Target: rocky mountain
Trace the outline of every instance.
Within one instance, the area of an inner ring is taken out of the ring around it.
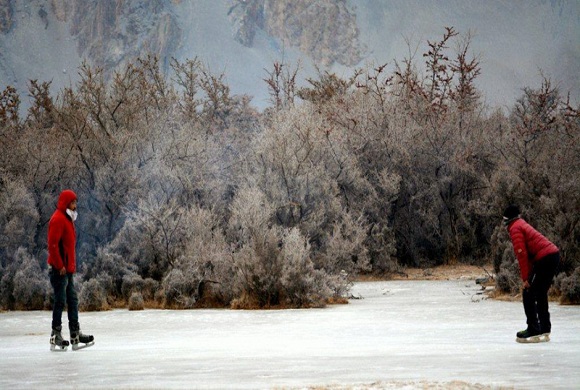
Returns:
[[[525,86],[539,86],[541,72],[553,79],[563,92],[570,92],[574,99],[580,98],[580,2],[571,0],[228,0],[0,0],[0,90],[9,85],[16,86],[25,100],[28,79],[52,81],[53,93],[77,80],[77,67],[84,61],[103,68],[108,74],[134,57],[151,52],[157,54],[166,66],[172,57],[182,60],[196,57],[206,63],[212,71],[225,74],[234,93],[251,95],[258,107],[268,105],[267,85],[262,81],[275,60],[302,65],[302,78],[314,76],[316,67],[346,76],[356,67],[371,63],[392,63],[413,55],[419,64],[427,41],[440,39],[446,26],[452,26],[461,33],[473,35],[471,49],[481,60],[482,72],[478,83],[489,105],[511,105]]]

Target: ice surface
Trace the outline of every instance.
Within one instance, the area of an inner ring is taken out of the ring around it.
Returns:
[[[352,294],[365,298],[324,309],[264,311],[202,310],[179,311],[151,310],[132,312],[125,310],[80,314],[83,332],[95,335],[96,343],[93,347],[74,352],[54,353],[49,351],[51,312],[0,312],[0,389],[113,388],[181,388],[226,389],[298,388],[319,385],[358,385],[379,382],[391,389],[398,383],[446,382],[459,381],[496,387],[577,389],[580,383],[580,307],[551,304],[553,327],[551,343],[521,344],[515,342],[515,333],[526,326],[521,303],[484,300],[476,293],[479,287],[471,280],[456,281],[402,281],[357,283]]]

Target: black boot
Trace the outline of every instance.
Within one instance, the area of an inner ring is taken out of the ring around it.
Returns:
[[[517,332],[517,338],[527,338],[539,335],[541,334],[540,332],[530,328],[527,328],[527,329]]]
[[[62,351],[66,351],[69,344],[69,342],[63,339],[61,332],[62,330],[62,326],[58,326],[53,328],[51,333],[50,342],[50,350],[53,351],[61,352]]]
[[[81,331],[78,325],[70,328],[70,335],[72,347],[73,350],[76,350],[88,347],[94,345],[94,337],[91,335],[84,335]]]
[[[517,336],[516,341],[520,343],[535,343],[549,341],[549,334],[544,334],[538,330],[529,327],[525,330],[517,332]]]

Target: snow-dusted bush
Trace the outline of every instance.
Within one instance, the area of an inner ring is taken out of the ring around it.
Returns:
[[[12,264],[11,266],[5,267],[0,267],[0,308],[4,310],[7,309],[14,309],[14,298],[13,294],[14,286],[13,280],[16,269],[16,265]]]
[[[172,307],[190,307],[196,301],[197,285],[206,280],[214,282],[224,300],[231,300],[232,292],[231,287],[232,265],[229,246],[226,242],[220,226],[220,216],[211,211],[195,205],[187,206],[179,206],[174,201],[156,206],[152,198],[149,202],[141,203],[138,209],[130,216],[113,246],[115,250],[123,254],[126,261],[138,265],[139,274],[145,276],[145,280],[150,279],[149,293],[143,291],[145,286],[134,276],[128,279],[128,275],[124,278],[126,298],[130,292],[131,281],[138,283],[145,299],[149,300],[154,295],[156,286],[152,285],[153,281],[159,279],[163,281],[164,299],[165,304]],[[189,281],[185,285],[181,280],[179,275],[185,275]]]
[[[25,184],[20,179],[13,179],[0,170],[0,174],[4,177],[0,181],[0,264],[7,266],[7,258],[14,256],[15,251],[20,247],[27,248],[31,248],[34,244],[34,237],[39,219],[34,198]]]
[[[565,273],[561,273],[556,279],[555,283],[555,287],[560,293],[560,303],[565,304],[580,304],[580,266],[573,271],[571,275],[567,276]]]
[[[176,262],[175,267],[181,270],[199,285],[196,298],[200,300],[206,292],[206,301],[211,300],[218,305],[227,304],[232,298],[233,263],[231,255],[231,247],[226,241],[220,222],[221,216],[212,210],[192,206],[188,214],[188,222],[193,233],[191,237],[185,244],[183,255]]]
[[[327,239],[324,252],[317,256],[317,264],[328,273],[332,275],[337,275],[342,272],[346,273],[352,281],[360,271],[370,271],[370,265],[368,259],[367,250],[364,244],[366,237],[366,233],[364,221],[360,220],[354,220],[349,213],[344,212],[342,219],[336,222],[333,226],[332,232]]]
[[[189,227],[187,208],[179,205],[176,201],[158,202],[154,198],[150,197],[140,202],[137,209],[130,213],[126,222],[115,242],[115,250],[123,255],[127,262],[138,265],[140,275],[159,280],[174,266],[177,259],[182,256],[186,242],[192,238],[193,232]]]
[[[245,187],[239,191],[232,204],[230,224],[230,234],[237,246],[232,255],[236,271],[233,287],[235,294],[231,307],[238,308],[270,307],[279,305],[296,307],[324,305],[333,292],[329,276],[332,270],[316,269],[312,257],[312,251],[310,243],[300,232],[299,228],[284,229],[272,223],[274,210],[263,192],[255,188]]]
[[[281,301],[281,276],[282,268],[281,249],[282,229],[276,226],[272,226],[273,207],[264,194],[257,188],[245,187],[240,189],[232,204],[229,231],[235,247],[232,256],[235,274],[232,287],[235,297],[232,306],[238,308],[264,307],[279,305]]]
[[[172,269],[162,281],[162,285],[164,296],[164,305],[166,308],[181,309],[189,309],[193,307],[196,301],[195,293],[197,293],[198,283],[180,270],[178,269]]]
[[[260,308],[280,305],[282,288],[281,283],[282,265],[280,243],[281,235],[278,228],[272,228],[262,227],[262,230],[255,230],[251,239],[238,250],[232,254],[235,270],[234,282],[232,287],[236,298],[232,302],[232,308]]]
[[[344,303],[350,295],[350,290],[353,285],[353,281],[345,271],[341,271],[339,274],[331,275],[327,275],[327,284],[329,288],[332,293],[329,300],[331,302]]]
[[[513,252],[513,246],[511,242],[509,234],[505,226],[501,223],[496,226],[490,238],[491,249],[490,260],[492,260],[494,268],[494,271],[497,275],[500,271],[503,263],[506,258],[510,256],[510,251]],[[510,261],[512,260],[510,257]]]
[[[145,278],[147,279],[144,279],[142,288],[141,293],[143,297],[143,299],[147,301],[151,301],[155,299],[156,294],[159,289],[159,287],[160,283],[150,278]]]
[[[19,268],[14,277],[13,284],[13,292],[15,309],[20,310],[40,310],[44,309],[50,295],[51,290],[47,274],[41,270],[37,260],[30,255],[24,248],[18,248],[14,256],[14,262],[19,264]]]
[[[133,292],[129,298],[128,303],[128,309],[131,311],[139,310],[143,310],[144,308],[144,300],[142,294],[138,292]]]
[[[496,279],[497,287],[502,291],[507,293],[514,294],[520,291],[522,284],[521,275],[518,263],[513,252],[513,248],[505,248],[502,259]]]
[[[82,285],[79,296],[79,310],[86,311],[97,311],[108,310],[110,306],[107,301],[107,293],[96,278],[85,282]]]
[[[128,301],[131,296],[135,293],[139,293],[143,290],[144,284],[144,280],[137,274],[127,274],[123,276],[121,289],[123,298]]]
[[[137,267],[129,262],[122,256],[114,252],[112,246],[98,249],[95,257],[86,275],[89,279],[96,278],[104,292],[111,302],[118,299],[127,300],[131,292],[129,286],[139,282],[133,279],[141,279],[137,274]]]
[[[311,255],[310,246],[307,240],[302,236],[297,228],[293,228],[283,236],[282,249],[282,259],[281,282],[285,298],[289,305],[298,307],[319,306],[323,306],[326,302],[327,298],[332,295],[332,291],[329,287],[327,272],[316,270],[310,257]]]
[[[263,192],[274,213],[272,222],[287,228],[299,227],[301,232],[312,240],[313,245],[318,246],[317,241],[324,237],[333,222],[339,219],[342,211],[339,195],[340,191],[337,181],[337,176],[346,175],[352,163],[337,144],[334,148],[326,136],[328,130],[322,117],[318,115],[315,107],[301,106],[291,110],[279,112],[272,120],[272,124],[266,128],[256,144],[256,158],[253,162],[253,184]]]

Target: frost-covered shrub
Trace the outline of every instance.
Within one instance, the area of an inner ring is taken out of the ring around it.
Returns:
[[[11,180],[8,176],[0,181],[0,264],[6,265],[6,256],[13,256],[16,250],[20,247],[30,248],[34,242],[34,238],[39,218],[34,198],[24,183],[19,180]]]
[[[286,229],[274,224],[272,218],[275,214],[275,210],[262,192],[255,188],[242,188],[232,203],[229,233],[237,248],[231,255],[234,261],[235,273],[233,288],[235,298],[232,302],[233,308],[261,308],[281,305],[298,306],[321,306],[337,290],[343,290],[332,283],[331,275],[340,273],[341,269],[347,269],[353,276],[359,270],[368,268],[368,260],[364,243],[364,230],[361,224],[352,220],[348,215],[344,216],[341,223],[337,223],[334,233],[325,245],[326,252],[318,256],[316,264],[312,259],[313,252],[310,242],[301,234],[301,230],[297,227]],[[344,289],[349,282],[345,281]]]
[[[332,293],[332,297],[331,300],[338,303],[343,302],[348,298],[350,290],[353,284],[353,282],[349,280],[349,278],[346,272],[343,271],[338,274],[329,276],[327,278],[327,282],[328,286]]]
[[[513,253],[513,249],[509,248],[505,248],[500,268],[500,270],[497,275],[497,286],[501,291],[512,294],[519,292],[522,284],[521,275],[518,263]]]
[[[144,278],[150,277],[156,280],[161,280],[174,268],[185,269],[191,263],[199,264],[208,260],[223,257],[218,254],[225,250],[225,244],[219,233],[218,218],[210,212],[195,205],[182,206],[175,199],[169,199],[167,203],[151,198],[140,202],[136,210],[130,214],[128,219],[116,240],[112,250],[121,255],[126,261],[139,267],[134,271]]]
[[[155,295],[159,288],[160,283],[150,278],[146,278],[143,282],[143,286],[141,292],[142,295],[144,300],[149,301],[153,300],[155,299]]]
[[[204,209],[200,207],[191,207],[188,214],[188,223],[193,233],[190,239],[185,242],[182,256],[176,260],[175,266],[180,269],[189,277],[199,283],[197,299],[205,298],[203,305],[208,305],[210,300],[220,306],[229,303],[233,296],[232,288],[233,266],[231,254],[232,248],[226,241],[221,224],[221,219],[219,214],[213,210]]]
[[[229,227],[230,235],[228,238],[233,241],[238,246],[242,246],[246,244],[269,228],[273,214],[275,210],[272,204],[261,190],[255,187],[246,186],[241,188],[236,195],[230,208],[231,214],[229,221]]]
[[[18,310],[39,310],[44,309],[51,290],[46,273],[41,270],[37,260],[32,257],[24,248],[19,248],[16,252],[14,258],[15,263],[20,265],[19,269],[14,276],[13,285],[13,292],[15,308]]]
[[[327,274],[322,271],[314,269],[314,265],[310,258],[310,246],[306,239],[302,237],[297,228],[294,228],[284,235],[282,246],[282,261],[281,284],[284,290],[286,300],[290,305],[299,307],[312,306],[320,306],[324,305],[326,299],[331,293],[330,289],[327,284]]]
[[[144,284],[144,280],[140,276],[136,274],[127,274],[123,276],[121,289],[123,298],[128,301],[133,293],[140,293],[143,289]]]
[[[107,296],[105,291],[97,279],[92,279],[82,284],[81,290],[79,296],[79,309],[85,311],[100,311],[109,309],[109,305],[107,301]]]
[[[197,291],[198,283],[180,270],[178,269],[172,269],[163,280],[162,285],[164,293],[164,306],[167,308],[184,309],[188,309],[193,307],[196,301],[195,295]]]
[[[14,275],[17,271],[15,263],[8,267],[0,267],[0,309],[14,310],[14,298],[13,294],[14,286],[14,281],[13,283]]]
[[[574,272],[569,276],[567,276],[562,272],[556,279],[555,285],[556,289],[560,291],[560,303],[565,304],[580,304],[580,266],[574,270]]]
[[[117,292],[116,294],[117,288],[114,279],[109,275],[105,273],[99,273],[94,280],[96,280],[100,286],[107,297],[107,301],[110,305],[114,305],[115,302],[118,296]]]
[[[370,230],[370,233],[366,239],[364,244],[368,250],[372,271],[381,274],[386,274],[400,271],[400,266],[396,257],[396,242],[393,229],[381,224],[374,224]]]
[[[261,308],[279,305],[281,301],[281,283],[282,267],[280,242],[281,236],[278,229],[264,227],[264,231],[254,231],[255,238],[233,254],[235,273],[233,289],[237,298],[232,302],[232,306],[238,308]]]
[[[497,226],[493,232],[491,236],[490,242],[491,248],[491,256],[493,263],[495,273],[500,273],[501,265],[508,250],[514,250],[506,228],[502,225]]]
[[[367,250],[364,244],[366,237],[366,232],[364,224],[361,220],[355,220],[345,211],[342,220],[335,223],[331,233],[326,241],[325,250],[317,259],[321,268],[331,275],[336,275],[342,272],[346,273],[352,281],[360,271],[369,271],[370,267]]]
[[[231,291],[229,285],[224,288],[220,283],[214,281],[206,280],[201,280],[198,289],[198,299],[196,303],[196,307],[203,307],[208,308],[225,307],[229,305],[232,300],[231,296],[224,296],[224,291]]]
[[[342,210],[339,194],[342,194],[337,179],[344,180],[344,186],[350,186],[354,180],[351,176],[351,167],[356,166],[342,147],[334,134],[327,131],[330,126],[314,107],[305,105],[277,113],[272,120],[272,125],[265,128],[256,145],[256,159],[253,166],[255,186],[263,192],[273,212],[273,222],[280,226],[288,228],[298,226],[303,234],[311,238],[313,246],[318,246],[318,237],[324,237],[333,222],[340,218]]]
[[[98,249],[93,263],[87,274],[87,279],[97,278],[101,287],[108,298],[112,300],[121,299],[126,299],[130,296],[130,291],[123,291],[123,284],[127,275],[130,280],[136,276],[137,267],[133,264],[129,263],[119,254],[115,253],[111,247],[106,247]]]
[[[282,267],[280,253],[281,229],[275,226],[271,226],[271,218],[274,211],[272,205],[266,198],[263,192],[256,188],[245,187],[239,191],[232,204],[229,228],[231,239],[234,243],[236,249],[232,254],[234,269],[234,276],[232,288],[235,298],[232,306],[238,308],[264,307],[280,304],[280,283]]]
[[[133,292],[129,298],[128,303],[128,309],[131,311],[139,310],[143,310],[144,308],[144,300],[142,294],[138,292]]]

